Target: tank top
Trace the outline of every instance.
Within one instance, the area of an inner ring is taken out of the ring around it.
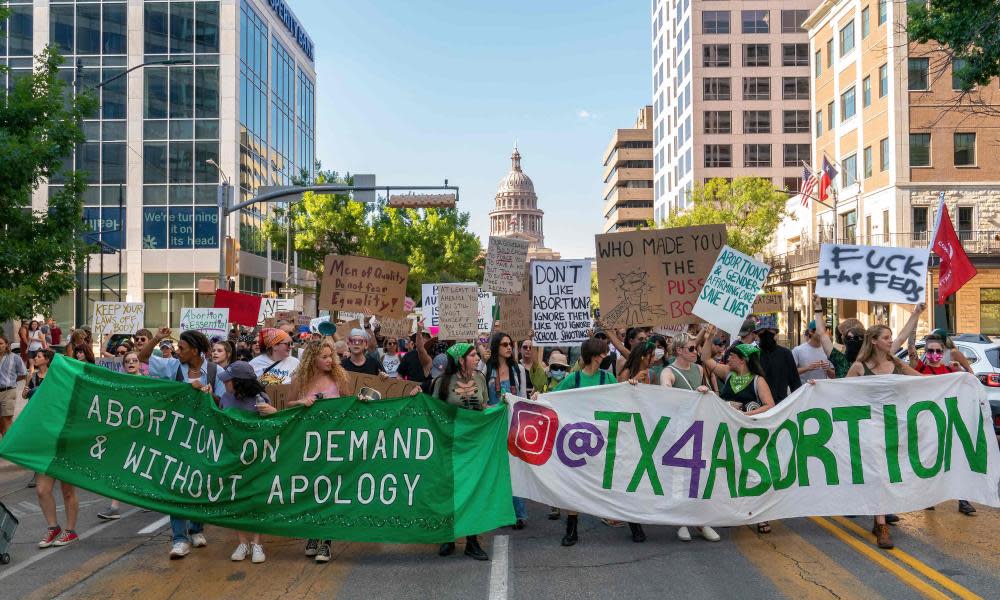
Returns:
[[[673,388],[686,389],[693,391],[702,384],[702,376],[699,367],[696,363],[692,363],[687,370],[680,370],[676,365],[671,365],[666,367],[673,372],[674,376]]]
[[[761,404],[756,391],[756,387],[758,376],[754,376],[749,384],[738,392],[734,391],[731,385],[732,372],[727,377],[721,390],[719,396],[724,400],[730,402],[735,402],[741,405],[743,412],[759,408]],[[748,406],[752,404],[757,406]]]
[[[864,376],[873,376],[878,374],[871,370],[866,363],[862,362]],[[892,374],[902,374],[899,364],[894,362]]]

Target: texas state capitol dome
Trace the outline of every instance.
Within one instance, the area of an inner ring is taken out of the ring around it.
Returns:
[[[521,155],[515,145],[511,158],[511,170],[500,182],[495,197],[495,207],[490,213],[490,235],[517,238],[529,241],[529,252],[544,248],[543,220],[543,211],[537,208],[537,198],[532,180],[521,169]]]

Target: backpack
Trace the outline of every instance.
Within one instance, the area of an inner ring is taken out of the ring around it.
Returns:
[[[582,378],[581,373],[583,371],[577,371],[573,374],[574,376],[574,380],[573,384],[572,389],[577,389],[581,387]],[[606,380],[607,373],[603,370],[599,370],[599,385],[604,385]]]
[[[208,361],[207,372],[207,379],[213,391],[213,396],[217,379],[217,375],[218,365],[212,361]],[[176,381],[181,382],[187,381],[187,378],[184,376],[182,364],[178,364],[178,366],[175,377]]]

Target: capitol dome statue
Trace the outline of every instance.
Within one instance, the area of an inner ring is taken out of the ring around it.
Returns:
[[[520,154],[515,144],[511,159],[511,171],[500,181],[495,198],[495,207],[490,213],[490,235],[523,239],[529,241],[529,252],[544,249],[543,218],[543,211],[537,208],[537,199],[532,180],[522,171]]]

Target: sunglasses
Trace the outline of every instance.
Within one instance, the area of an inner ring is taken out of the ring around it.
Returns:
[[[523,350],[529,350],[532,348],[531,345],[522,345],[521,348]]]
[[[725,340],[721,338],[714,338],[713,340],[713,344],[717,346],[721,346],[725,345]]]
[[[498,345],[501,347],[507,348],[512,346],[513,345],[509,342],[502,342]]]
[[[689,346],[685,349],[689,352],[691,352],[693,353],[697,351],[697,347],[695,346]]]
[[[939,356],[943,355],[943,351],[941,350],[928,350],[927,349],[926,354],[931,355],[935,355]]]
[[[349,338],[348,341],[351,344],[366,344],[367,340],[363,338]]]

